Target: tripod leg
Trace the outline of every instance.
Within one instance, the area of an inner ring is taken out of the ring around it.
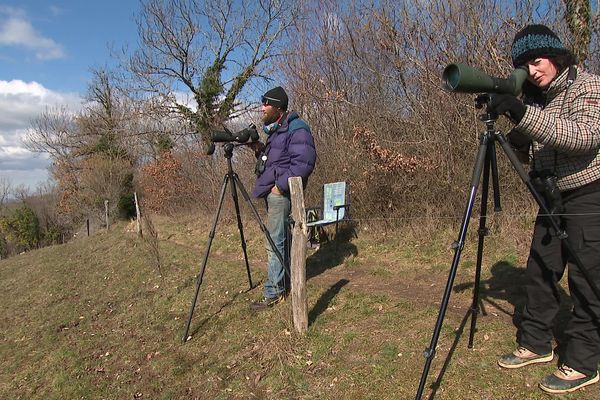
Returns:
[[[259,214],[254,205],[251,201],[249,196],[243,185],[236,174],[233,178],[236,182],[236,184],[240,191],[243,197],[250,207],[252,212],[262,231],[265,235],[268,242],[279,261],[282,265],[286,266],[284,258],[280,251],[277,248],[269,233],[269,232],[266,226],[262,221]]]
[[[486,133],[481,136],[480,144],[472,176],[470,194],[465,210],[457,242],[453,245],[455,251],[451,267],[433,334],[430,345],[424,352],[426,360],[416,396],[416,400],[420,400],[422,396],[429,370],[434,357],[436,348],[453,285],[467,232],[469,222],[475,200],[476,194],[487,153],[487,146],[490,136]]]
[[[546,205],[543,199],[533,185],[529,176],[522,166],[516,154],[503,134],[497,131],[496,138],[500,143],[511,163],[543,212],[554,229],[558,238],[562,240],[569,254],[573,257],[574,263],[584,276],[590,287],[598,299],[600,299],[600,290],[587,269],[583,264],[580,258],[573,248],[573,247],[567,239],[568,235],[560,226],[555,215],[553,215]],[[597,320],[600,316],[596,316]]]
[[[222,207],[226,189],[229,179],[229,175],[225,175],[220,194],[220,198],[217,210],[216,210],[211,230],[209,234],[209,238],[202,264],[200,272],[197,277],[196,282],[196,288],[190,309],[189,314],[184,333],[182,337],[182,342],[186,343],[193,314],[199,293],[200,286],[202,282],[212,242],[215,235],[216,228]]]
[[[243,251],[244,257],[247,273],[249,285],[249,289],[250,291],[253,287],[247,252],[246,242],[245,240],[242,221],[241,218],[239,203],[237,194],[236,185],[240,182],[237,174],[233,173],[233,177],[231,187],[231,192],[234,204],[238,227],[239,233],[240,233],[241,245]]]
[[[478,243],[476,269],[473,292],[473,300],[470,308],[471,316],[471,324],[468,344],[468,348],[473,348],[474,335],[476,330],[476,323],[479,312],[479,298],[482,260],[483,256],[484,242],[488,232],[486,225],[488,196],[489,192],[490,172],[491,170],[494,184],[494,195],[495,204],[499,206],[499,189],[496,189],[498,181],[497,178],[497,167],[496,163],[494,142],[492,140],[487,149],[487,154],[485,160],[485,164],[483,172],[482,189],[480,211],[480,220],[478,232]]]
[[[490,147],[490,165],[492,176],[492,181],[494,196],[494,211],[498,212],[502,210],[500,199],[499,177],[498,173],[497,162],[497,156],[496,149],[495,145]],[[495,141],[490,142],[495,144]]]

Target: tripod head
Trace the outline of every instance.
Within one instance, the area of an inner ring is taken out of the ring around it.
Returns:
[[[234,144],[230,142],[227,142],[223,144],[224,154],[225,158],[230,159],[232,158],[233,152]],[[216,143],[212,142],[208,145],[206,152],[207,155],[213,155],[215,151],[215,144]]]
[[[233,150],[235,146],[233,143],[229,142],[223,144],[224,155],[226,159],[231,159],[233,154]]]
[[[226,159],[231,159],[233,154],[234,148],[242,146],[246,146],[250,147],[254,152],[256,150],[252,147],[258,144],[264,146],[261,142],[251,142],[239,143],[227,142],[222,145],[224,151],[224,155]]]
[[[492,127],[499,117],[497,113],[489,110],[488,106],[491,100],[491,93],[483,93],[478,95],[475,99],[475,108],[480,109],[486,108],[485,112],[478,117],[483,122],[488,126],[488,130],[490,130],[490,126]]]

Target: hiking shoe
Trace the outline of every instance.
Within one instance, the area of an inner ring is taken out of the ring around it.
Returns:
[[[250,309],[253,311],[261,311],[269,308],[275,305],[284,301],[285,301],[285,297],[283,295],[279,295],[279,296],[272,298],[263,297],[260,301],[254,302],[250,304]]]
[[[552,374],[543,378],[539,384],[540,389],[553,394],[560,394],[572,392],[588,385],[590,385],[599,381],[599,377],[598,372],[591,376],[587,376],[563,364]]]
[[[521,346],[519,346],[514,352],[503,355],[498,361],[498,365],[503,368],[512,369],[523,367],[532,364],[539,363],[543,363],[547,362],[552,361],[554,356],[553,351],[547,354],[541,355],[536,354]]]

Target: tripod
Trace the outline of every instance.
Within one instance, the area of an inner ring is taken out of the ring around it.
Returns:
[[[233,170],[231,159],[233,155],[234,143],[228,142],[223,145],[224,155],[227,160],[228,170],[224,177],[218,207],[215,213],[212,227],[209,233],[209,238],[200,271],[196,279],[196,287],[184,333],[182,337],[182,342],[186,342],[188,338],[188,334],[194,310],[197,300],[205,271],[208,258],[224,199],[227,186],[231,181],[231,193],[234,204],[238,228],[240,234],[241,246],[243,251],[249,286],[249,291],[253,288],[246,246],[237,193],[238,187],[244,199],[250,207],[253,214],[273,251],[282,265],[285,265],[283,258],[272,239],[265,224],[261,221],[260,217],[255,207],[250,200],[249,196],[238,176]]]
[[[495,143],[499,143],[516,171],[538,204],[542,213],[548,218],[558,238],[563,241],[567,250],[573,258],[574,263],[584,276],[596,296],[600,299],[600,291],[567,239],[567,234],[559,225],[558,218],[551,213],[542,196],[535,187],[504,134],[493,129],[498,116],[488,112],[479,117],[486,125],[486,129],[480,138],[480,142],[472,177],[469,197],[465,210],[457,241],[453,243],[454,255],[430,345],[423,353],[426,360],[416,396],[416,400],[421,399],[429,370],[434,357],[436,348],[457,270],[461,253],[464,247],[468,226],[480,180],[483,172],[483,182],[480,211],[480,223],[478,233],[478,244],[475,279],[472,304],[470,308],[471,320],[468,348],[472,348],[476,326],[476,322],[479,311],[479,290],[484,239],[487,234],[486,219],[490,172],[492,173],[495,206],[495,210],[500,210],[500,203]],[[478,97],[477,104],[478,109],[483,106]]]

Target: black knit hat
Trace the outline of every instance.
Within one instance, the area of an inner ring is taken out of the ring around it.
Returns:
[[[525,27],[516,34],[512,44],[512,61],[515,68],[522,65],[531,60],[540,57],[550,57],[570,54],[570,51],[564,47],[560,39],[551,29],[544,25],[534,24]]]
[[[261,103],[274,106],[283,110],[287,110],[288,104],[288,97],[285,91],[282,87],[278,86],[266,92],[261,98]]]

